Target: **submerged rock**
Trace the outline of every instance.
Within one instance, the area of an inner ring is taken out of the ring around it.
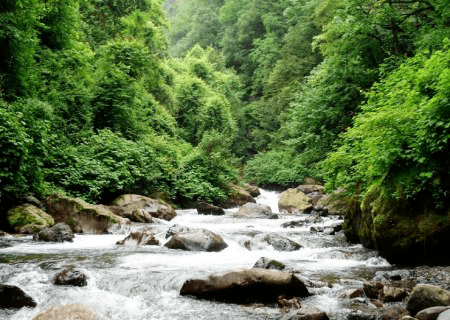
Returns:
[[[24,291],[18,287],[10,285],[6,285],[0,284],[0,308],[11,309],[13,308],[16,309],[24,307],[32,307],[32,308],[36,307],[36,302],[28,295]]]
[[[117,242],[116,245],[132,245],[136,246],[143,245],[158,245],[160,244],[159,240],[155,238],[154,234],[148,233],[149,232],[138,231],[134,231],[136,232],[131,232],[126,238]]]
[[[71,242],[73,241],[74,235],[71,229],[67,224],[63,223],[59,223],[51,228],[46,228],[37,233],[33,235],[33,240],[36,241],[58,242],[62,242],[66,241]]]
[[[281,262],[269,258],[263,257],[261,257],[255,264],[253,267],[254,268],[272,269],[277,270],[281,270],[285,269],[286,265]]]
[[[264,217],[268,217],[272,215],[272,211],[270,207],[271,206],[255,203],[247,203],[243,205],[239,208],[239,209],[234,215],[234,217],[239,218],[249,218]]]
[[[14,208],[8,211],[6,217],[8,222],[15,232],[20,233],[27,234],[31,234],[39,231],[47,227],[51,227],[55,222],[53,218],[48,214],[39,208],[31,204],[25,204]]]
[[[450,306],[450,292],[447,291],[439,287],[433,285],[421,284],[417,284],[413,289],[412,293],[411,293],[407,302],[407,308],[410,313],[414,315],[420,311],[429,308],[439,306]]]
[[[59,285],[74,286],[82,287],[87,285],[87,275],[85,274],[81,271],[77,269],[73,268],[68,268],[56,274],[53,281],[55,285]]]
[[[72,304],[54,308],[52,308],[37,315],[32,320],[98,320],[95,312],[87,306],[79,304]]]
[[[245,241],[244,245],[247,249],[251,250],[262,249],[270,244],[276,251],[293,251],[298,250],[303,247],[299,244],[291,240],[283,235],[276,233],[264,233],[256,235],[252,240]]]
[[[223,301],[242,304],[256,302],[271,302],[276,303],[281,295],[286,299],[297,297],[305,297],[309,296],[309,292],[303,282],[293,274],[276,270],[256,269],[237,269],[221,273],[213,274],[204,279],[197,279],[187,280],[183,285],[180,292],[181,295],[191,295],[203,299]]]
[[[196,207],[198,214],[209,215],[223,215],[226,213],[225,212],[222,208],[203,202],[198,202],[196,205]]]
[[[175,209],[171,206],[162,200],[155,200],[144,196],[132,194],[127,194],[117,197],[112,203],[113,206],[119,207],[124,211],[120,215],[124,217],[128,218],[132,221],[141,222],[151,222],[152,217],[162,219],[169,221],[173,219],[176,215]]]
[[[208,230],[204,229],[199,229],[195,230],[191,230],[186,232],[173,234],[172,238],[163,246],[173,249],[178,249],[190,251],[221,251],[228,247],[222,237]]]

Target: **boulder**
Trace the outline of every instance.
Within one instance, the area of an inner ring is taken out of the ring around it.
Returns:
[[[171,206],[162,200],[155,200],[144,196],[132,194],[126,194],[118,197],[112,202],[112,206],[116,206],[122,208],[124,211],[123,216],[127,218],[141,220],[136,222],[151,222],[151,217],[162,219],[169,221],[173,219],[176,215],[175,209]]]
[[[364,294],[364,290],[361,288],[358,288],[354,289],[347,289],[339,293],[338,298],[343,299],[350,299],[362,297]]]
[[[256,197],[260,195],[261,194],[259,188],[256,186],[248,183],[244,185],[245,192],[246,190],[252,197]]]
[[[188,232],[192,230],[192,231],[195,229],[191,229],[187,227],[176,224],[173,224],[167,231],[165,237],[166,239],[178,233]]]
[[[279,211],[282,212],[282,210],[289,212],[287,213],[302,212],[307,209],[311,209],[313,207],[308,196],[303,192],[297,188],[292,188],[283,192],[280,196],[278,204]]]
[[[22,203],[25,204],[29,204],[33,205],[37,207],[41,207],[42,204],[41,201],[34,197],[34,196],[29,195],[22,198]]]
[[[52,308],[40,313],[33,318],[33,320],[94,320],[98,320],[95,312],[87,306],[79,304],[72,304],[66,305],[60,307]]]
[[[56,194],[50,196],[46,199],[46,203],[49,213],[57,223],[63,222],[70,226],[74,233],[84,233],[101,234],[106,233],[111,224],[126,224],[130,221],[116,215],[102,206],[90,204],[80,199],[68,197]]]
[[[419,312],[415,315],[415,318],[418,320],[436,320],[441,313],[449,309],[450,309],[450,307],[444,307],[440,306],[442,307],[433,307],[425,309]]]
[[[255,264],[253,267],[253,268],[272,269],[278,270],[282,270],[286,267],[283,263],[269,258],[263,257],[261,257]]]
[[[389,287],[385,286],[383,289],[383,301],[386,302],[400,302],[408,296],[408,292],[407,289],[394,287]]]
[[[347,315],[347,320],[377,320],[377,316],[374,314],[365,313],[358,310],[359,311],[354,311]]]
[[[384,320],[397,320],[403,317],[404,316],[409,315],[409,312],[403,307],[399,305],[391,305],[386,307],[381,310],[381,319]]]
[[[325,312],[317,308],[308,306],[302,306],[301,308],[295,311],[293,311],[284,315],[280,320],[327,320],[329,319]]]
[[[264,217],[268,217],[273,214],[272,213],[270,206],[256,203],[247,203],[243,205],[239,208],[239,209],[234,215],[234,217],[239,218],[251,218]]]
[[[427,284],[419,284],[414,287],[412,292],[409,297],[407,303],[407,308],[409,312],[413,315],[417,314],[420,311],[429,308],[439,306],[450,306],[450,292],[436,286]]]
[[[308,214],[324,217],[327,217],[328,215],[328,209],[322,206],[316,205],[312,206],[314,207],[310,207],[304,210],[303,213]]]
[[[221,251],[228,247],[222,237],[208,230],[204,229],[200,229],[196,230],[191,230],[187,232],[173,234],[172,238],[163,246],[173,249],[178,249],[190,251],[215,251],[213,252]]]
[[[258,269],[237,269],[221,273],[213,274],[204,279],[197,279],[187,280],[183,285],[180,292],[181,295],[191,295],[203,299],[223,301],[241,304],[256,302],[261,302],[276,303],[280,296],[286,299],[297,297],[308,297],[309,293],[304,283],[297,277],[291,273],[274,270]]]
[[[28,295],[24,291],[18,287],[10,285],[6,285],[0,284],[0,308],[10,309],[11,308],[16,308],[16,309],[24,307],[29,307],[33,308],[36,307],[36,302]]]
[[[7,212],[7,220],[10,225],[14,230],[15,232],[20,233],[29,234],[37,232],[44,228],[52,226],[55,222],[53,218],[48,214],[42,210],[35,206],[31,204],[26,204],[18,206],[12,209]]]
[[[319,193],[319,194],[323,195],[325,187],[317,184],[303,184],[305,185],[300,185],[295,189],[297,189],[305,194]]]
[[[264,233],[256,235],[252,240],[245,241],[244,246],[249,250],[255,250],[262,249],[270,245],[277,251],[293,251],[298,250],[303,247],[299,244],[289,239],[283,235],[276,233]]]
[[[436,319],[439,320],[450,320],[450,310],[447,310],[439,314],[438,318]]]
[[[87,286],[87,275],[85,274],[81,271],[77,269],[73,268],[68,268],[64,270],[55,275],[53,281],[55,285],[76,286],[80,287]]]
[[[126,238],[117,242],[116,245],[134,246],[147,245],[158,245],[160,244],[159,240],[155,238],[154,234],[149,233],[144,231],[134,231],[136,232],[131,232]]]
[[[67,224],[63,223],[59,223],[51,228],[46,228],[37,233],[33,235],[33,240],[36,241],[58,242],[62,242],[66,241],[71,242],[73,241],[74,235],[71,229]]]
[[[209,215],[223,215],[226,213],[225,212],[222,208],[203,202],[198,202],[196,205],[196,207],[198,214]]]
[[[228,187],[230,193],[230,197],[224,202],[221,205],[222,207],[227,208],[231,208],[243,205],[250,202],[251,203],[256,203],[256,201],[245,188],[233,184],[229,184]]]

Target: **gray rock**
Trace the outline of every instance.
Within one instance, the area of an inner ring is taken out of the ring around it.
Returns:
[[[263,233],[257,235],[251,240],[245,241],[244,246],[250,250],[261,249],[270,245],[277,251],[293,251],[298,250],[303,246],[291,240],[284,236],[277,233]]]
[[[413,315],[417,314],[420,311],[429,308],[439,306],[450,306],[450,292],[447,291],[439,287],[433,285],[423,284],[419,284],[414,287],[412,292],[407,302],[407,308],[409,312]]]
[[[309,293],[304,283],[291,273],[274,270],[258,269],[238,269],[211,275],[203,279],[197,279],[187,280],[183,285],[180,292],[181,295],[191,295],[203,299],[223,301],[242,304],[257,302],[269,302],[276,303],[281,295],[286,299],[297,297],[308,297]]]
[[[243,205],[242,205],[239,209],[234,215],[234,217],[239,218],[249,218],[266,217],[270,216],[272,213],[270,206],[256,203],[247,203]]]
[[[252,197],[256,197],[260,195],[260,191],[258,187],[254,185],[248,184],[248,183],[244,185],[244,188]]]
[[[347,320],[375,320],[377,319],[376,315],[363,313],[364,312],[358,311],[360,312],[353,312],[349,314],[348,313]]]
[[[400,302],[404,300],[408,295],[408,290],[404,289],[405,288],[389,287],[385,286],[383,289],[383,301],[386,302]]]
[[[338,298],[343,299],[352,299],[362,297],[364,294],[364,292],[362,288],[357,288],[355,289],[347,289],[341,292],[338,296]]]
[[[381,309],[381,319],[384,320],[396,320],[406,315],[409,315],[409,312],[403,307],[399,305],[390,305]]]
[[[118,245],[132,245],[136,246],[143,245],[160,245],[159,240],[155,238],[154,234],[149,233],[144,231],[137,231],[130,233],[126,238],[116,243]]]
[[[323,230],[323,234],[328,235],[334,235],[336,233],[334,229],[332,228],[324,228]]]
[[[172,238],[163,246],[173,249],[179,249],[189,251],[220,251],[228,247],[228,246],[222,238],[222,237],[208,230],[204,229],[200,229],[196,230],[191,230],[187,232],[173,234]]]
[[[33,205],[37,207],[41,207],[42,204],[41,201],[34,197],[29,195],[22,198],[23,203],[25,203]]]
[[[300,227],[304,226],[306,222],[303,220],[295,220],[297,221],[293,221],[287,222],[282,224],[281,227],[286,228],[291,228]]]
[[[441,313],[449,309],[450,309],[450,307],[444,307],[440,306],[442,307],[433,307],[425,309],[417,313],[415,316],[418,320],[436,320]]]
[[[322,226],[312,226],[311,228],[310,226],[310,231],[315,233],[322,232],[324,231],[324,227]]]
[[[450,310],[446,310],[448,311],[445,311],[439,314],[438,318],[436,319],[439,320],[450,320]]]
[[[165,237],[166,239],[178,233],[187,232],[194,230],[187,227],[176,224],[173,224],[167,231]]]
[[[87,275],[80,271],[80,270],[73,268],[68,268],[55,275],[54,280],[54,284],[57,285],[75,286],[82,287],[87,285]]]
[[[204,202],[198,202],[196,205],[196,207],[198,214],[209,215],[225,215],[225,211],[221,208]]]
[[[253,267],[254,268],[273,269],[278,270],[282,270],[286,267],[283,263],[269,258],[263,257],[261,257],[255,264]]]
[[[410,271],[406,270],[395,270],[386,273],[387,278],[391,280],[398,281],[408,278],[410,275]]]
[[[317,308],[308,306],[302,306],[301,308],[295,311],[293,311],[283,316],[280,320],[327,320],[329,319],[325,312]]]
[[[36,241],[58,242],[62,242],[66,241],[73,242],[74,235],[71,229],[67,224],[63,223],[58,223],[50,229],[46,228],[37,233],[33,235],[33,240]]]
[[[28,295],[24,291],[18,287],[10,285],[6,285],[0,284],[0,308],[11,309],[16,309],[24,307],[32,307],[32,308],[36,307],[36,302]]]

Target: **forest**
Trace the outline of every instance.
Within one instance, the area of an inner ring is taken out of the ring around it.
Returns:
[[[145,195],[165,194],[174,204],[185,206],[198,200],[219,203],[230,195],[230,185],[248,182],[267,187],[294,187],[309,177],[325,183],[327,191],[352,203],[378,205],[390,203],[397,213],[414,208],[437,213],[446,227],[449,223],[450,156],[450,7],[447,0],[276,0],[2,0],[0,8],[0,215],[28,194],[41,198],[53,193],[67,194],[94,203],[107,203],[124,192]],[[382,229],[390,217],[378,214],[372,223]]]

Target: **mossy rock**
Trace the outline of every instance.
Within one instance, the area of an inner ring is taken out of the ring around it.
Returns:
[[[301,212],[312,207],[312,205],[308,196],[297,188],[292,188],[283,192],[280,197],[278,204],[279,211],[285,210],[289,213],[293,213],[297,211]]]
[[[124,194],[112,201],[111,206],[120,207],[124,213],[120,215],[127,217],[132,221],[152,223],[152,217],[162,219],[169,221],[173,219],[176,215],[175,209],[172,206],[161,199],[157,200],[143,196],[134,194]]]
[[[408,299],[407,304],[407,308],[409,312],[413,315],[417,314],[420,311],[429,308],[439,306],[450,306],[450,292],[436,286],[427,284],[420,284],[415,286],[411,294]]]
[[[127,224],[128,220],[114,214],[103,206],[95,205],[90,204],[78,198],[72,198],[56,194],[49,196],[46,200],[46,202],[49,214],[54,218],[55,222],[63,222],[69,225],[74,232],[79,233],[89,233],[98,234],[107,233],[107,229],[110,224],[118,224],[116,223]]]
[[[10,225],[16,232],[21,233],[33,233],[37,232],[46,227],[50,227],[55,224],[54,219],[48,214],[42,210],[30,204],[25,204],[14,208],[8,211],[7,215],[7,219]]]
[[[244,187],[233,184],[229,184],[228,187],[229,193],[230,195],[228,199],[220,204],[221,207],[226,208],[231,208],[244,205],[244,204],[249,203],[256,203],[256,201],[251,195]]]

